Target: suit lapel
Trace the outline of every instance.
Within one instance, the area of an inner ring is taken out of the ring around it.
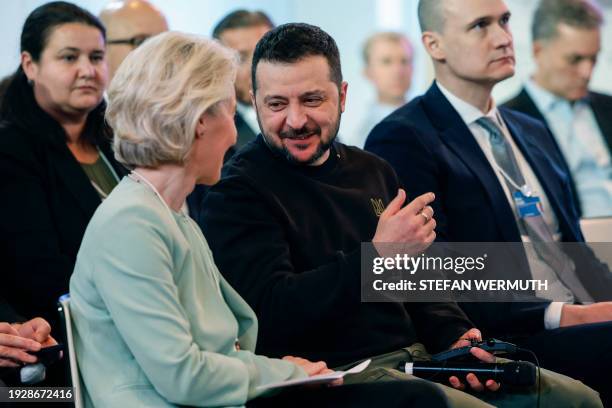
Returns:
[[[520,103],[523,107],[524,111],[527,115],[532,117],[543,122],[546,126],[550,128],[546,120],[539,109],[538,109],[530,95],[527,92],[525,88],[523,88],[520,93],[518,97]]]
[[[569,216],[563,203],[560,201],[564,194],[560,186],[556,183],[549,182],[549,180],[556,180],[560,177],[558,173],[563,173],[563,170],[556,168],[554,164],[550,161],[546,154],[534,141],[534,136],[517,121],[513,120],[509,115],[500,112],[515,142],[530,166],[539,181],[558,220],[561,232],[564,237],[575,236],[569,233],[571,228],[568,223]]]
[[[504,191],[495,173],[479,145],[463,120],[434,83],[425,96],[424,101],[427,111],[434,126],[439,128],[442,141],[450,148],[480,182],[484,192],[491,204],[491,208],[495,215],[500,233],[505,241],[512,242],[520,241],[520,234],[518,230],[512,209],[509,204]]]
[[[575,204],[579,214],[583,213],[582,212],[580,200],[573,176],[570,170],[564,155],[561,150],[556,138],[553,134],[550,126],[525,88],[524,87],[517,98],[519,110],[531,117],[542,121],[550,133],[550,138],[557,154],[563,163],[564,168],[563,171],[568,175],[569,179],[570,187]],[[513,104],[508,105],[509,109],[514,109]],[[532,140],[529,137],[528,140]]]
[[[127,173],[127,169],[114,159],[114,153],[111,147],[111,141],[101,143],[98,147],[102,152],[112,167],[119,178],[118,183]]]
[[[609,152],[612,154],[612,120],[611,116],[612,112],[612,103],[603,103],[607,101],[602,98],[600,99],[599,95],[590,93],[589,97],[591,100],[591,107],[596,120],[605,141],[606,141]]]
[[[247,123],[246,121],[239,112],[236,112],[235,117],[235,123],[237,130],[238,135],[237,136],[237,141],[234,148],[238,149],[246,144],[255,138],[256,134]]]

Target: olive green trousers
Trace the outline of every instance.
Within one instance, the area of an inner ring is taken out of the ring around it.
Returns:
[[[557,408],[568,407],[603,407],[598,393],[577,380],[545,369],[539,369],[539,385],[532,387],[511,388],[502,386],[497,392],[486,391],[482,392],[461,391],[441,383],[448,384],[447,379],[436,378],[436,384],[446,396],[451,407],[465,408],[480,407],[498,407],[519,408],[552,407]],[[409,347],[383,355],[373,357],[369,366],[361,373],[345,377],[345,384],[395,380],[406,381],[428,381],[400,371],[396,369],[400,362],[411,361],[426,361],[431,358],[422,344],[417,343]],[[509,361],[498,358],[498,361]],[[337,367],[342,370],[348,367]]]

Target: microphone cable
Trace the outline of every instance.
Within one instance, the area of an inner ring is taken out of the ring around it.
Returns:
[[[525,353],[531,356],[535,362],[535,365],[537,369],[536,390],[536,408],[540,408],[541,394],[541,368],[536,354],[531,350],[519,347],[517,347],[514,354],[521,353]],[[441,381],[436,381],[443,372],[450,360],[437,361],[442,364],[440,370],[427,377],[418,376],[421,378],[431,381],[435,382],[439,382]],[[447,381],[442,381],[441,383],[445,384]],[[418,362],[417,360],[412,362]]]
[[[541,385],[541,368],[536,354],[531,350],[523,348],[517,347],[517,352],[520,352],[525,353],[532,356],[535,362],[535,364],[537,368],[537,386],[536,384],[537,391],[536,408],[540,408]]]

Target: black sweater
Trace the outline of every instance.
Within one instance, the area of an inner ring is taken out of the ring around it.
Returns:
[[[370,199],[381,199],[385,205],[397,194],[398,182],[394,172],[386,162],[361,150],[336,143],[332,149],[330,157],[323,165],[315,167],[294,165],[271,151],[260,136],[229,161],[224,168],[222,180],[207,193],[203,208],[203,228],[221,272],[255,310],[261,324],[257,352],[276,357],[288,354],[326,360],[331,366],[343,364],[408,346],[417,341],[424,342],[432,352],[446,348],[473,325],[454,304],[439,304],[360,303],[360,243],[372,240],[378,220]]]

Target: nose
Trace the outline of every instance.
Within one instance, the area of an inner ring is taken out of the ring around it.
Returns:
[[[496,48],[504,48],[512,46],[513,38],[512,34],[507,26],[496,26],[495,39],[494,38]]]
[[[84,56],[79,59],[78,71],[79,77],[83,77],[90,78],[95,76],[95,67],[88,57]]]
[[[307,124],[307,117],[301,105],[293,103],[295,104],[289,104],[287,111],[286,124],[290,127],[294,129],[300,129]]]
[[[595,65],[594,61],[589,59],[585,59],[579,64],[578,71],[580,76],[582,80],[586,81],[590,81]]]

